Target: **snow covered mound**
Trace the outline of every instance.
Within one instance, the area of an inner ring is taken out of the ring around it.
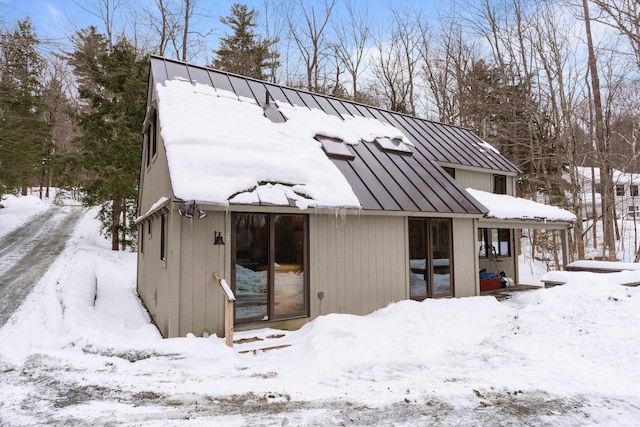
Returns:
[[[58,424],[129,424],[154,425],[152,420],[162,420],[161,424],[179,425],[189,418],[191,423],[227,425],[282,424],[286,418],[292,425],[324,425],[347,424],[365,408],[373,415],[359,424],[464,425],[636,425],[640,415],[638,400],[640,345],[640,287],[627,287],[609,282],[604,274],[584,274],[562,286],[516,293],[509,300],[497,301],[493,296],[396,302],[367,316],[332,314],[320,317],[294,332],[269,329],[236,332],[235,339],[248,338],[249,343],[227,348],[222,338],[215,336],[162,339],[141,306],[135,290],[135,254],[110,252],[108,242],[97,238],[99,225],[91,211],[81,223],[64,251],[19,310],[0,331],[0,368],[2,372],[0,418],[12,425],[38,425],[43,418]],[[273,351],[240,353],[249,347],[278,347]],[[248,412],[260,417],[248,419]],[[260,289],[257,276],[254,290]]]

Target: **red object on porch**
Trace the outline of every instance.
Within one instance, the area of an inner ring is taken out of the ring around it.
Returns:
[[[501,288],[501,280],[500,276],[495,278],[484,279],[480,279],[480,291],[492,290]]]

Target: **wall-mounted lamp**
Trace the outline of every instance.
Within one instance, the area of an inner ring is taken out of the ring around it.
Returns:
[[[214,245],[225,245],[222,235],[222,232],[215,231],[214,234]]]
[[[179,209],[178,211],[180,215],[185,217],[189,219],[193,218],[195,213],[197,212],[197,218],[202,219],[206,217],[207,213],[201,210],[197,205],[195,201],[191,201],[193,202],[186,203],[184,207]]]

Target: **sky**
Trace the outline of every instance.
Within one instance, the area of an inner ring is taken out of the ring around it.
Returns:
[[[100,0],[0,0],[0,15],[4,24],[11,26],[17,19],[24,19],[28,14],[42,39],[62,44],[66,43],[70,34],[89,25],[96,25],[99,29],[103,28],[102,21],[95,16]],[[213,29],[210,39],[210,46],[215,48],[218,38],[224,35],[226,27],[219,22],[220,17],[229,15],[231,7],[234,3],[239,2],[254,8],[263,15],[265,0],[200,0],[198,4],[202,16],[196,18],[193,22],[207,30]],[[373,22],[383,22],[391,17],[394,10],[416,9],[421,11],[426,17],[434,17],[446,8],[449,2],[442,0],[372,0],[362,3],[366,4]],[[146,2],[155,3],[151,0],[122,0],[123,4],[131,3],[139,6]],[[131,18],[125,14],[116,14],[115,21],[121,23]],[[320,5],[324,0],[305,0],[306,3]],[[337,10],[344,10],[344,4],[343,0],[338,0]]]
[[[397,302],[366,316],[335,314],[319,317],[297,331],[262,329],[234,333],[234,338],[248,340],[229,349],[220,336],[187,336],[162,340],[135,293],[136,253],[110,251],[110,242],[98,235],[100,226],[95,209],[76,207],[84,212],[64,250],[0,332],[0,396],[0,425],[11,427],[39,425],[239,426],[422,425],[458,426],[505,425],[635,427],[640,416],[640,372],[637,368],[640,355],[640,287],[625,287],[608,280],[609,276],[587,273],[561,286],[518,293],[500,301],[491,296]],[[23,197],[7,196],[0,211],[0,235],[6,234],[45,209],[63,209],[30,195]],[[282,346],[267,352],[259,348]],[[62,194],[58,201],[69,203]]]

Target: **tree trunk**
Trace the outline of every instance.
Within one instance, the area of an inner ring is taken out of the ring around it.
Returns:
[[[591,31],[588,0],[583,0],[583,5],[585,16],[585,25],[587,38],[589,71],[591,78],[591,84],[593,91],[593,103],[595,119],[595,133],[596,145],[601,167],[600,175],[602,204],[603,224],[603,246],[602,251],[603,259],[607,259],[612,261],[616,259],[614,231],[613,226],[614,219],[613,212],[613,182],[609,156],[609,151],[605,133],[600,84],[598,75],[596,58],[593,43]]]
[[[122,210],[122,198],[121,194],[119,190],[117,190],[113,197],[112,204],[112,223],[111,227],[112,243],[112,251],[118,251],[120,242],[119,237],[120,221]]]

